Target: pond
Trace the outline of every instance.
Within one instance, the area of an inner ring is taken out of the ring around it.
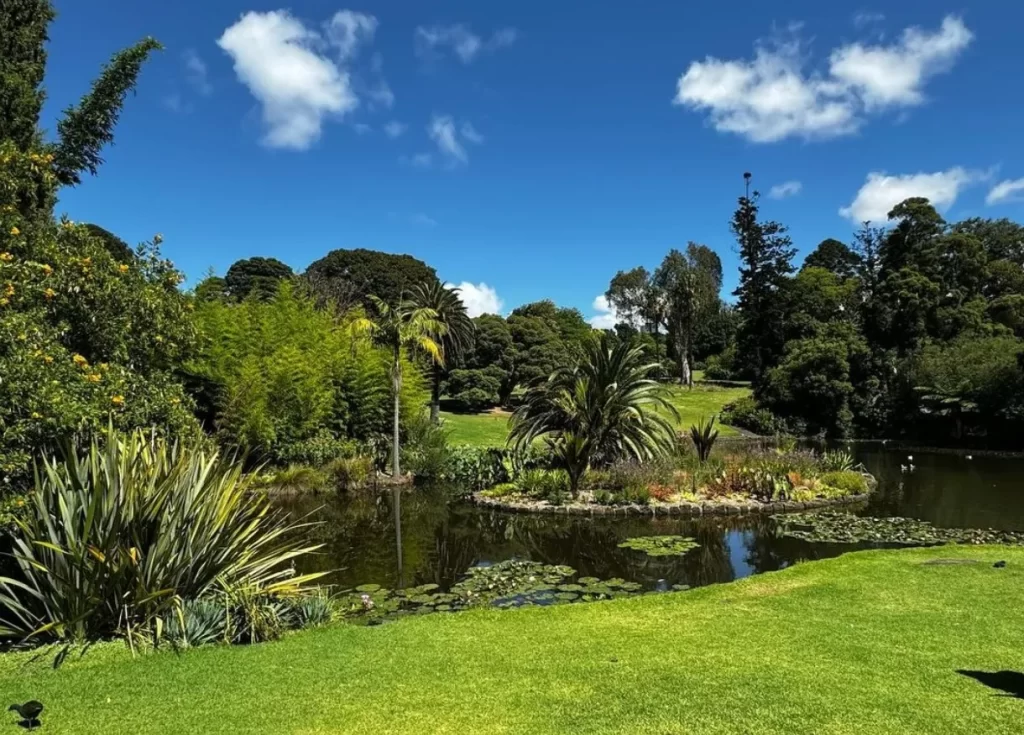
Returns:
[[[443,490],[418,488],[401,494],[401,523],[396,525],[392,491],[354,493],[349,496],[293,496],[277,500],[291,515],[321,522],[312,532],[325,547],[318,555],[305,561],[300,571],[331,571],[326,581],[344,588],[375,583],[391,589],[433,584],[445,591],[464,578],[469,568],[514,559],[570,566],[582,576],[624,579],[650,589],[664,589],[676,585],[697,586],[729,581],[756,573],[781,569],[800,561],[836,556],[856,546],[817,543],[779,536],[769,518],[729,517],[694,521],[675,518],[619,518],[508,513],[479,508],[465,501],[450,500]],[[862,515],[905,516],[928,521],[937,526],[1024,531],[1024,460],[890,448],[878,443],[858,443],[847,447],[880,482],[872,501],[851,509]],[[700,545],[682,556],[651,556],[618,545],[631,537],[673,535],[695,538]]]

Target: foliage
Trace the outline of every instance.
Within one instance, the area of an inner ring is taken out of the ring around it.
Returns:
[[[1001,544],[1017,546],[1024,544],[1024,534],[990,529],[937,528],[925,521],[899,517],[882,518],[858,516],[840,511],[825,511],[817,513],[790,514],[773,517],[781,534],[810,541],[834,543],[857,543],[864,542],[913,546],[930,546],[948,544]]]
[[[328,489],[329,481],[327,473],[316,468],[304,465],[290,465],[260,477],[260,484],[273,491],[286,493],[321,492]]]
[[[820,458],[820,464],[822,469],[827,472],[840,472],[853,470],[855,466],[853,455],[850,452],[842,450],[831,450],[823,452]]]
[[[447,381],[448,394],[455,401],[459,403],[464,410],[472,412],[478,412],[498,404],[501,400],[501,395],[506,374],[498,366],[492,365],[482,369],[457,369],[450,372]]]
[[[353,456],[351,457],[338,457],[325,465],[323,470],[338,489],[348,489],[361,486],[373,475],[373,459],[366,456]]]
[[[711,417],[710,420],[701,419],[696,425],[691,425],[690,430],[690,437],[696,449],[699,460],[702,464],[707,461],[719,434],[718,430],[714,429],[715,417]]]
[[[641,363],[641,349],[628,343],[614,344],[606,334],[599,342],[587,345],[585,356],[576,367],[558,369],[545,380],[536,383],[527,391],[522,404],[512,416],[509,444],[522,451],[539,438],[548,438],[554,454],[568,473],[573,497],[578,493],[580,481],[591,464],[606,465],[619,459],[631,457],[641,461],[653,459],[673,450],[675,435],[671,424],[656,409],[675,413],[666,399],[664,388],[647,377],[655,366]]]
[[[814,267],[823,269],[831,273],[840,279],[848,279],[855,276],[861,264],[861,257],[842,242],[829,237],[820,243],[816,249],[809,254],[804,261],[802,269]]]
[[[332,251],[309,266],[304,274],[315,291],[343,311],[353,306],[360,305],[367,309],[374,308],[373,296],[388,304],[396,304],[408,298],[410,290],[419,285],[436,281],[437,277],[434,269],[412,256],[395,254],[363,249],[339,249]]]
[[[440,341],[448,331],[446,325],[439,321],[437,313],[412,301],[404,300],[394,304],[390,304],[371,294],[370,299],[374,307],[374,318],[361,317],[355,320],[352,325],[357,332],[369,334],[377,345],[386,350],[390,358],[391,395],[393,400],[391,457],[393,477],[400,477],[401,454],[400,435],[402,407],[402,394],[406,372],[405,363],[418,353],[426,356],[433,364],[444,366],[443,346]]]
[[[473,340],[474,325],[459,294],[459,289],[434,279],[414,286],[411,291],[411,300],[420,307],[432,311],[437,321],[443,328],[434,338],[439,342],[444,357],[443,361],[432,361],[431,421],[437,424],[439,420],[441,385],[448,366],[457,363],[469,348]]]
[[[142,432],[122,434],[110,431],[102,444],[96,437],[83,447],[67,446],[62,457],[43,460],[36,470],[36,486],[27,516],[18,522],[13,552],[19,568],[20,578],[0,578],[0,633],[4,638],[38,641],[89,642],[115,634],[133,635],[150,629],[188,600],[197,599],[214,590],[229,592],[245,587],[271,597],[294,593],[319,575],[295,576],[289,563],[316,548],[303,546],[295,532],[298,527],[279,518],[262,495],[252,493],[239,468],[196,445],[169,442]]]
[[[529,497],[539,500],[544,500],[556,505],[564,501],[570,490],[568,476],[563,470],[526,469],[513,481],[519,492]]]
[[[275,258],[253,257],[237,261],[229,267],[224,278],[225,289],[229,296],[240,301],[251,296],[260,299],[272,298],[278,291],[281,282],[289,280],[294,276],[292,268]]]
[[[647,536],[631,538],[619,544],[617,547],[638,551],[652,557],[681,556],[700,546],[695,539],[686,537],[668,535],[670,536]]]
[[[419,479],[432,479],[441,477],[444,473],[449,461],[448,430],[422,415],[411,420],[406,427],[406,442],[402,449],[404,465],[409,472]]]
[[[204,337],[199,357],[187,366],[200,388],[200,401],[212,405],[217,432],[223,442],[275,463],[296,462],[321,465],[338,456],[352,453],[352,441],[364,442],[390,431],[392,404],[386,388],[390,381],[391,356],[354,328],[362,313],[358,311],[340,318],[317,308],[313,300],[285,281],[270,301],[250,299],[238,304],[219,301],[200,302],[195,313]],[[401,389],[401,410],[406,419],[420,412],[426,396],[417,371],[402,357],[408,377]]]
[[[507,482],[512,478],[514,464],[507,451],[500,449],[460,445],[452,447],[448,453],[445,464],[440,474],[440,479],[470,491],[477,491]]]
[[[742,322],[737,338],[737,358],[741,361],[740,372],[758,379],[779,360],[785,341],[785,325],[787,278],[794,269],[791,262],[795,252],[785,226],[773,221],[759,221],[758,195],[755,191],[753,196],[741,197],[730,228],[738,241],[741,261],[739,285],[735,292]]]
[[[771,436],[785,432],[785,424],[769,410],[759,405],[753,397],[745,397],[724,406],[720,415],[721,422],[744,429],[760,436]]]
[[[869,489],[867,478],[862,473],[854,471],[850,469],[845,469],[827,472],[821,475],[819,479],[822,484],[828,487],[836,489],[845,495],[855,495],[867,493]]]

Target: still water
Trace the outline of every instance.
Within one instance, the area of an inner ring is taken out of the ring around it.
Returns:
[[[673,583],[694,586],[725,582],[760,572],[777,570],[800,561],[835,556],[856,547],[845,545],[821,544],[777,536],[769,518],[725,518],[694,521],[670,518],[617,518],[507,513],[483,509],[461,501],[448,501],[442,490],[416,489],[402,493],[400,523],[396,525],[392,492],[365,492],[352,495],[284,498],[279,501],[292,515],[321,522],[312,530],[317,542],[326,545],[317,556],[305,562],[300,571],[331,571],[326,581],[346,588],[373,582],[392,589],[433,583],[445,590],[464,577],[467,568],[516,558],[572,567],[582,576],[626,579],[651,589]],[[862,515],[914,517],[940,526],[1024,531],[1024,460],[891,449],[878,444],[858,444],[847,447],[880,482],[872,501],[850,509]],[[647,535],[678,535],[695,537],[701,546],[682,557],[653,557],[617,547],[624,539]]]

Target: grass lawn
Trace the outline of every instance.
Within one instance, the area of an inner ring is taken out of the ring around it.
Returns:
[[[742,387],[723,387],[697,384],[691,391],[678,386],[670,386],[670,400],[680,414],[679,427],[685,430],[702,418],[718,414],[723,406],[750,394],[750,389]],[[507,422],[508,414],[503,412],[472,414],[460,414],[442,411],[441,415],[451,434],[451,443],[481,446],[503,446],[508,432]],[[723,425],[719,428],[721,436],[734,436],[740,433],[731,427]]]
[[[994,672],[1024,669],[1024,633],[1018,612],[1024,604],[1024,548],[950,547],[858,553],[694,591],[580,605],[418,617],[374,628],[340,625],[293,635],[280,642],[249,647],[218,647],[132,658],[121,644],[102,645],[56,671],[21,654],[0,655],[0,690],[9,702],[38,698],[46,704],[42,732],[106,735],[113,733],[559,733],[793,733],[875,735],[894,733],[1020,733],[1024,703],[956,672],[961,669]],[[977,559],[974,565],[921,565],[926,559]],[[991,567],[1000,558],[1009,562],[1005,570]]]

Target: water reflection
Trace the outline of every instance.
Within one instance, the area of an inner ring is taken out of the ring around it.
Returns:
[[[446,591],[463,577],[468,567],[516,558],[573,567],[583,576],[623,579],[640,583],[649,589],[677,584],[695,586],[724,582],[752,574],[781,569],[798,561],[835,556],[852,548],[844,545],[819,544],[777,536],[768,518],[729,518],[696,521],[667,518],[618,518],[513,514],[483,509],[461,502],[448,502],[442,490],[420,489],[337,497],[294,497],[279,501],[294,515],[310,514],[322,523],[313,532],[326,547],[300,571],[330,571],[329,582],[346,587],[374,583],[393,589],[432,583]],[[900,465],[908,465],[907,452],[871,445],[855,445],[855,455],[880,479],[879,489],[871,502],[857,511],[870,515],[903,515],[927,520],[939,526],[1024,530],[1024,461],[913,452],[914,472],[903,472]],[[627,538],[644,535],[678,535],[695,537],[701,546],[682,557],[652,557],[617,546]]]

